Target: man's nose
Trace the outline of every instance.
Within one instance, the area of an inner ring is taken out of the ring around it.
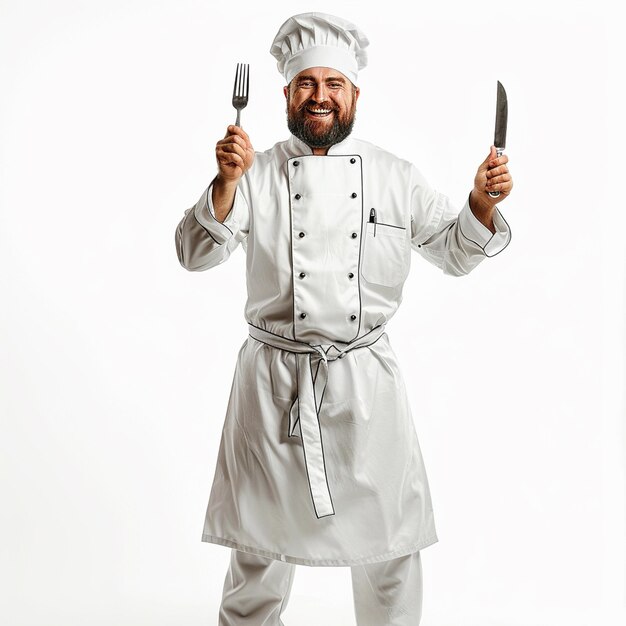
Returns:
[[[327,90],[326,85],[320,82],[317,86],[313,95],[313,99],[317,102],[322,102],[326,100]]]

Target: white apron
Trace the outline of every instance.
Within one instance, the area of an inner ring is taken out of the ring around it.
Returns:
[[[244,312],[250,331],[239,352],[201,540],[292,563],[315,566],[351,566],[387,560],[417,551],[437,541],[429,486],[403,380],[385,328],[401,302],[403,285],[409,271],[412,248],[448,274],[465,275],[486,257],[499,253],[510,241],[510,230],[498,210],[494,219],[497,232],[493,234],[474,217],[467,202],[459,214],[445,196],[430,188],[414,166],[371,144],[350,138],[331,147],[327,156],[314,156],[304,143],[293,137],[256,156],[254,164],[239,184],[233,207],[223,224],[214,219],[210,185],[195,206],[187,210],[175,233],[179,262],[190,271],[206,270],[224,261],[241,242],[246,252],[248,298]]]

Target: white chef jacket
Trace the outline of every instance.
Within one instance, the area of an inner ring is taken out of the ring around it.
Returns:
[[[244,314],[251,331],[239,351],[201,540],[293,563],[314,566],[348,566],[389,560],[421,549],[438,541],[428,482],[401,372],[384,327],[401,303],[403,285],[410,268],[411,248],[449,275],[461,276],[508,245],[511,231],[497,208],[494,217],[495,235],[474,217],[467,201],[459,213],[446,196],[431,188],[414,165],[372,144],[351,137],[331,147],[326,156],[315,156],[307,145],[294,136],[255,156],[255,161],[238,185],[233,206],[223,223],[215,220],[210,184],[194,207],[187,210],[176,231],[176,248],[181,265],[191,271],[206,270],[225,261],[241,242],[247,256],[247,298]]]

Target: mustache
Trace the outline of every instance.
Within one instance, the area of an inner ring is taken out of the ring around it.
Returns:
[[[297,110],[298,112],[302,111],[308,107],[313,108],[319,108],[328,109],[332,111],[339,111],[338,107],[328,101],[318,102],[313,100],[309,100],[302,104]]]

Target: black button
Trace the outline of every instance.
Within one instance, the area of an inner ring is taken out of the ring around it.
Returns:
[[[354,275],[351,271],[348,275],[348,276],[350,279],[354,278]]]
[[[295,199],[297,200],[301,199],[301,195],[299,194],[295,194]]]
[[[356,232],[353,232],[351,236],[352,238],[356,238],[358,236]]]
[[[303,278],[307,275],[303,272],[302,271],[299,275],[300,278]]]
[[[296,168],[299,164],[299,160],[298,162],[297,160],[293,162],[293,164]]]
[[[351,158],[350,161],[351,164],[353,164],[357,161],[356,160],[355,158]]]
[[[304,319],[305,317],[306,319],[306,312],[305,314],[304,312],[300,314],[300,318]]]
[[[356,198],[357,197],[357,193],[355,192],[354,191],[351,195],[352,198]]]
[[[353,314],[350,317],[351,320],[353,321],[357,319],[357,316]]]
[[[302,238],[306,235],[305,234],[304,232],[300,232],[299,235],[300,238]]]

